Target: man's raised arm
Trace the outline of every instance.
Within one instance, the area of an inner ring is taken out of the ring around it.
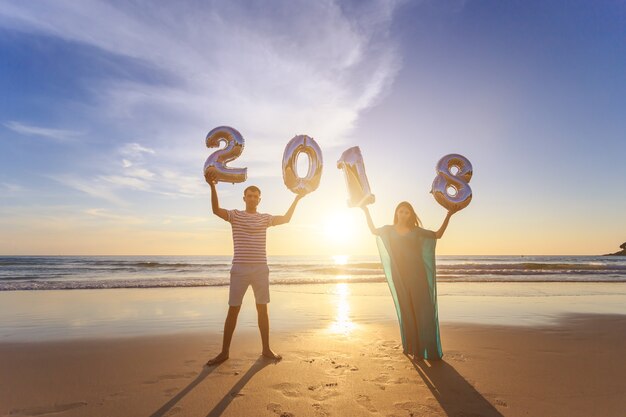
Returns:
[[[226,209],[220,208],[218,198],[216,187],[215,174],[211,173],[207,175],[207,180],[210,186],[211,190],[211,198],[212,210],[214,214],[226,221],[228,221],[228,213]]]
[[[273,216],[272,223],[273,226],[275,226],[287,223],[290,221],[299,200],[303,198],[305,194],[297,194],[293,202],[286,213],[282,216]]]

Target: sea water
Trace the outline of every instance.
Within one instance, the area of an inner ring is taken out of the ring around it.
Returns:
[[[110,257],[0,257],[0,342],[131,336],[188,332],[221,332],[227,309],[230,257],[156,256]],[[626,259],[616,257],[561,256],[441,256],[437,258],[439,316],[442,323],[454,322],[514,325],[555,325],[563,317],[573,314],[626,314]],[[308,329],[348,333],[373,323],[396,323],[395,310],[378,258],[374,256],[351,257],[309,257],[269,257],[271,283],[271,323],[274,330],[301,331]],[[237,328],[257,332],[256,315],[252,291],[247,291]]]
[[[21,290],[140,288],[218,286],[228,286],[231,256],[64,256],[42,257],[25,256],[21,257],[0,257],[0,291]],[[626,282],[626,257],[596,256],[437,256],[437,282]],[[270,282],[274,284],[314,284],[343,282],[352,283],[385,282],[384,274],[378,256],[334,257],[295,256],[283,257],[275,256],[268,259],[271,272]]]

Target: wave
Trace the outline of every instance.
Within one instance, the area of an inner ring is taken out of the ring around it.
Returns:
[[[111,267],[151,268],[189,268],[187,267],[201,268],[230,267],[230,263],[195,263],[173,262],[164,262],[142,261],[96,261],[92,263],[93,265]]]
[[[533,271],[540,270],[545,271],[574,270],[597,271],[601,270],[622,271],[626,272],[626,265],[618,265],[587,263],[505,263],[489,264],[467,263],[457,264],[439,265],[438,268],[448,269],[467,270],[529,270]]]
[[[201,257],[174,256],[170,257],[0,257],[0,291],[51,289],[147,288],[219,286],[228,285],[228,272],[231,265],[229,256]],[[437,279],[441,282],[626,282],[626,261],[599,257],[521,257],[437,257]],[[275,284],[290,285],[344,282],[357,283],[385,281],[382,266],[374,256],[342,264],[334,264],[331,259],[318,257],[270,257],[271,282]]]
[[[101,289],[127,289],[150,288],[210,287],[227,287],[230,283],[225,280],[189,279],[185,280],[160,280],[156,279],[144,280],[132,279],[128,280],[62,280],[52,281],[42,280],[0,281],[0,291],[60,290]],[[626,283],[626,277],[605,277],[594,275],[581,276],[553,277],[548,276],[531,278],[525,276],[485,277],[479,278],[464,276],[454,276],[438,276],[437,281],[442,283],[566,283],[570,282],[583,283]],[[340,275],[329,278],[323,277],[304,279],[291,278],[270,280],[272,285],[302,285],[348,283],[352,284],[375,283],[386,283],[385,276],[359,277],[351,277]]]

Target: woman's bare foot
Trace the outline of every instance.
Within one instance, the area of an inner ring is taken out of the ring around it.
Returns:
[[[267,358],[277,361],[280,361],[282,358],[282,356],[273,352],[272,350],[268,348],[267,350],[263,350],[262,355]]]
[[[221,363],[229,359],[229,357],[228,353],[222,352],[220,354],[206,362],[206,366],[213,366]]]

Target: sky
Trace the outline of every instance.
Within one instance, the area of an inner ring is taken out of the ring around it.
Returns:
[[[604,1],[447,1],[164,1],[0,1],[0,255],[225,255],[233,253],[229,224],[211,214],[209,190],[201,169],[212,150],[205,148],[205,135],[216,126],[229,125],[240,131],[246,141],[242,155],[229,165],[249,169],[246,183],[217,185],[221,207],[243,209],[242,190],[253,183],[262,189],[261,213],[284,214],[295,196],[283,183],[281,160],[286,143],[298,133],[314,137],[322,149],[324,165],[320,188],[301,200],[290,224],[268,230],[268,255],[371,255],[378,252],[360,209],[347,207],[347,191],[336,161],[345,149],[359,145],[376,202],[369,207],[376,226],[392,223],[394,206],[405,199],[413,204],[426,229],[438,229],[447,211],[429,194],[437,161],[448,153],[460,153],[472,161],[472,203],[454,216],[437,249],[440,255],[593,255],[617,251],[626,238],[626,9],[624,0]]]

